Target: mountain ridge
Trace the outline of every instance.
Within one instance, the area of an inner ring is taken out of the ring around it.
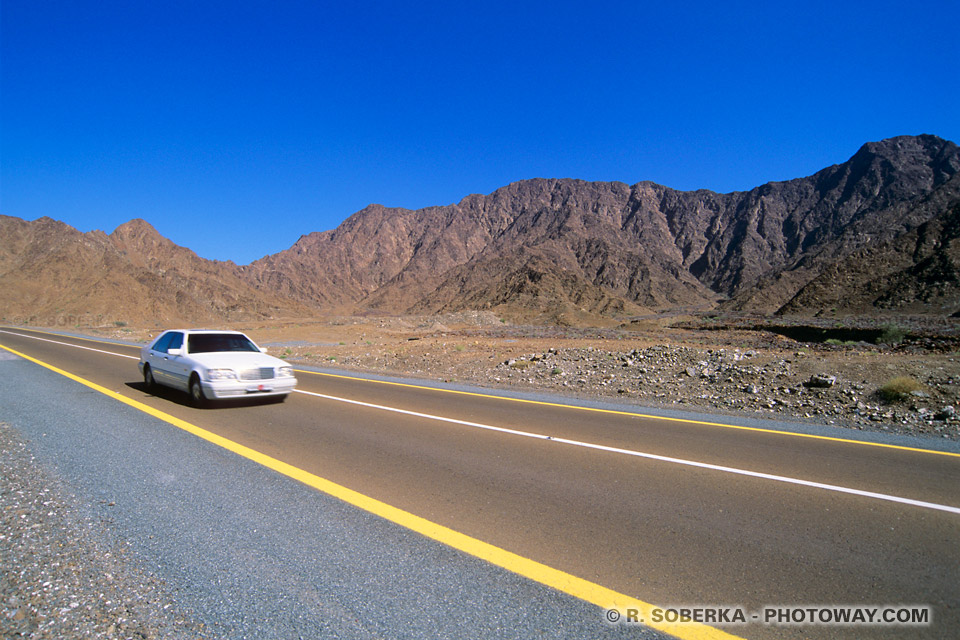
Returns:
[[[715,305],[728,298],[727,309],[773,313],[819,273],[823,263],[838,260],[872,242],[889,240],[926,221],[925,216],[900,217],[912,202],[942,187],[960,168],[960,155],[954,143],[926,135],[900,137],[863,145],[851,159],[804,178],[768,183],[749,191],[720,194],[706,190],[682,192],[652,183],[587,182],[573,179],[532,179],[512,183],[486,196],[473,194],[452,205],[417,210],[389,209],[373,205],[358,212],[336,230],[306,235],[292,248],[248,265],[244,272],[254,286],[268,286],[346,308],[429,312],[511,305],[510,292],[527,300],[555,298],[568,301],[550,309],[535,303],[537,313],[557,314],[572,306],[591,288],[589,311],[617,309]],[[384,253],[384,240],[394,241],[405,239]],[[275,275],[268,281],[257,274],[265,268]],[[358,272],[375,280],[352,278]],[[358,261],[349,253],[364,253]],[[327,292],[339,292],[333,301]]]
[[[331,230],[304,234],[288,249],[245,265],[205,260],[163,238],[144,220],[132,220],[108,235],[98,231],[83,234],[46,217],[30,223],[0,216],[3,237],[14,238],[0,253],[0,273],[13,293],[30,293],[21,283],[27,276],[42,279],[43,273],[30,265],[44,258],[53,273],[62,261],[73,282],[94,302],[103,286],[134,282],[132,297],[147,297],[142,307],[199,320],[321,313],[434,313],[487,308],[513,318],[551,322],[588,322],[604,317],[622,317],[673,309],[715,309],[761,314],[895,313],[898,308],[941,316],[960,312],[960,291],[956,284],[951,215],[960,197],[960,150],[955,143],[930,135],[898,137],[864,144],[850,159],[802,178],[767,183],[751,190],[720,194],[708,190],[680,191],[644,180],[635,184],[544,178],[516,181],[487,195],[471,194],[454,204],[413,210],[370,204]],[[838,277],[839,270],[889,274],[890,282],[872,279],[870,301],[836,288],[847,279]],[[79,302],[53,284],[46,295],[4,302],[5,308],[44,307],[66,298],[73,309]],[[920,233],[939,235],[910,263],[905,247],[917,245]],[[883,258],[885,266],[870,267],[870,260]],[[158,288],[152,301],[145,283]],[[90,268],[104,270],[98,281]]]

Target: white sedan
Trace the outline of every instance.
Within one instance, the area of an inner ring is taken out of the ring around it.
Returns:
[[[291,366],[282,360],[268,355],[243,333],[231,331],[195,330],[168,330],[141,350],[139,365],[147,389],[162,385],[187,391],[195,405],[204,406],[211,400],[258,396],[283,401],[294,389],[297,382]]]

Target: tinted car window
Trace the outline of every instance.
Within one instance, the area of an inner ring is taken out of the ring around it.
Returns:
[[[258,352],[259,350],[246,336],[238,334],[191,334],[188,339],[188,351],[193,354],[207,352]]]
[[[162,352],[166,352],[173,334],[171,332],[167,332],[160,337],[154,344],[151,348],[155,351]]]
[[[171,349],[180,349],[183,344],[183,334],[175,331],[172,335],[167,351]]]

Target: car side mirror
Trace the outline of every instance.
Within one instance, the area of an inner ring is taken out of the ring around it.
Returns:
[[[167,354],[171,356],[179,356],[183,354],[183,350],[180,348],[170,348],[172,349],[168,349]]]
[[[265,354],[269,352],[268,351],[267,347],[259,347],[260,351]]]

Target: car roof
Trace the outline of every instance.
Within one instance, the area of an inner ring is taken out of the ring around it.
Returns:
[[[157,335],[162,335],[169,332],[179,332],[185,334],[223,334],[242,335],[247,335],[239,331],[233,330],[200,329],[168,329],[163,331]]]
[[[204,329],[169,329],[164,331],[164,333],[171,331],[176,331],[186,333],[217,333],[238,334],[242,334],[242,332],[235,330]]]

